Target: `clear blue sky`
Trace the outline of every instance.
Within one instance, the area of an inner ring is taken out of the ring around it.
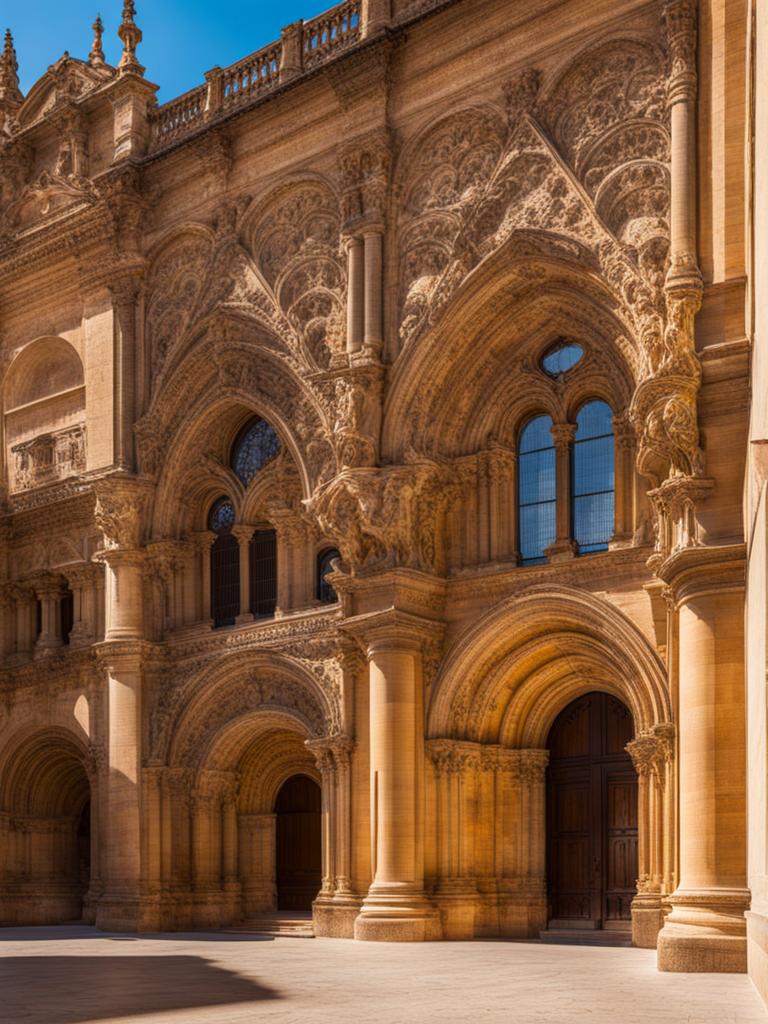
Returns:
[[[332,0],[284,0],[269,3],[264,0],[230,3],[201,0],[137,0],[136,22],[145,35],[137,55],[146,70],[146,77],[161,87],[157,97],[162,103],[203,82],[204,72],[215,65],[225,66],[278,38],[282,27],[300,18],[309,19],[334,5]],[[91,27],[96,14],[100,13],[105,26],[104,45],[106,59],[113,64],[119,60],[120,42],[116,34],[122,10],[122,0],[4,0],[0,4],[0,30],[11,27],[16,45],[22,89],[24,93],[66,49],[75,57],[86,59],[91,45]]]

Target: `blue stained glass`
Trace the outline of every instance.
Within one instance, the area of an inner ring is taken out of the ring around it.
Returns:
[[[281,443],[276,431],[265,421],[256,417],[240,433],[233,447],[231,463],[232,468],[244,486],[248,486],[257,473],[269,462],[277,456],[281,448]]]
[[[615,467],[612,410],[604,401],[592,401],[581,407],[576,420],[577,429],[572,452],[572,506],[573,536],[578,545],[579,555],[607,549],[614,530],[615,486]]]
[[[520,436],[518,462],[518,513],[521,562],[526,565],[545,562],[545,549],[554,542],[556,531],[556,483],[555,452],[551,431],[552,421],[549,416],[543,415],[531,420],[524,428]]]
[[[583,355],[583,350],[581,346],[574,343],[558,345],[545,354],[542,360],[542,365],[545,371],[552,376],[557,377],[571,369],[580,361]]]
[[[227,533],[230,531],[235,521],[235,511],[231,501],[226,497],[221,497],[215,502],[210,511],[208,519],[209,529],[218,534]]]

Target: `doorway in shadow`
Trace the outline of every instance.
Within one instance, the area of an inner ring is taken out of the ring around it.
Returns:
[[[321,789],[314,780],[303,774],[296,774],[287,779],[278,792],[275,806],[276,822],[276,874],[278,910],[289,911],[310,911],[321,885]]]

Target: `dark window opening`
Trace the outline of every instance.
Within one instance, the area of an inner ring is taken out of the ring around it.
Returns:
[[[59,607],[61,639],[63,644],[68,645],[70,642],[70,635],[72,631],[74,623],[74,596],[72,590],[66,590],[61,597]]]
[[[323,603],[334,603],[338,600],[338,596],[333,588],[327,578],[330,573],[334,571],[333,562],[340,558],[340,552],[336,549],[327,549],[319,553],[317,560],[317,581],[316,596]]]
[[[209,514],[209,528],[218,535],[211,548],[211,613],[215,628],[234,625],[237,616],[240,612],[240,565],[238,540],[231,532],[235,519],[234,507],[228,498],[222,497],[215,502]]]
[[[277,600],[277,549],[276,534],[273,529],[256,531],[251,539],[249,547],[250,563],[250,586],[251,612],[258,618],[274,616]]]
[[[250,421],[239,433],[232,450],[231,467],[246,488],[263,467],[277,456],[281,449],[281,442],[275,430],[265,421],[259,417]]]

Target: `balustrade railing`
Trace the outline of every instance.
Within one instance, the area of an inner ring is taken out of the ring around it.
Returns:
[[[360,0],[348,0],[303,25],[303,35],[304,68],[309,68],[324,61],[357,41],[360,36]]]
[[[151,113],[151,151],[159,150],[233,108],[243,106],[270,92],[282,82],[333,59],[360,39],[362,33],[360,0],[346,0],[325,13],[305,23],[299,22],[285,30],[282,39],[223,69],[215,68],[206,73],[206,83],[159,107]]]

